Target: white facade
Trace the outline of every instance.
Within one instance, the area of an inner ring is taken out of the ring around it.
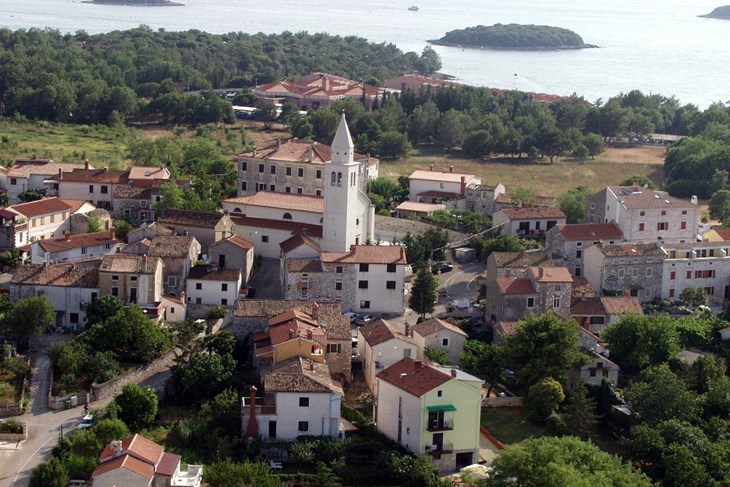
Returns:
[[[364,190],[365,177],[360,164],[354,160],[354,146],[343,114],[332,144],[332,160],[325,164],[324,196],[325,200],[324,222],[322,246],[326,252],[347,252],[352,245],[364,244],[374,236],[374,207]]]
[[[356,272],[355,287],[355,298],[350,309],[360,312],[370,312],[386,314],[395,314],[402,315],[405,311],[404,299],[405,273],[406,265],[392,265],[390,273],[387,264],[367,264],[367,271],[363,270],[362,266],[358,264],[351,264]],[[365,282],[367,288],[361,288]]]
[[[409,176],[409,201],[416,202],[432,202],[453,199],[459,200],[458,207],[462,209],[466,208],[466,188],[471,185],[481,185],[481,179],[471,174],[454,173],[451,165],[449,172],[434,171],[432,165],[429,171],[423,170],[417,170]]]
[[[107,254],[112,254],[118,252],[124,244],[119,242],[86,246],[73,248],[63,251],[51,252],[46,252],[41,248],[40,241],[35,241],[31,246],[31,258],[30,262],[34,264],[51,263],[71,262],[100,259]]]
[[[272,439],[292,441],[301,436],[325,436],[337,438],[339,434],[339,421],[341,401],[341,395],[333,392],[316,393],[312,392],[277,392],[272,394],[275,398],[275,414],[257,414],[256,418],[259,434],[265,439]],[[269,437],[271,421],[275,422],[275,437]],[[245,422],[242,428],[246,428]]]
[[[189,304],[199,304],[223,306],[233,306],[238,297],[242,282],[240,270],[236,269],[238,278],[234,280],[227,278],[216,278],[209,276],[204,276],[204,278],[196,278],[196,274],[192,272],[189,274],[186,283],[186,302]],[[216,271],[211,271],[210,274],[217,273]],[[226,273],[232,270],[228,269]]]
[[[661,298],[669,300],[679,300],[683,290],[690,287],[704,289],[712,300],[719,302],[730,297],[730,242],[699,242],[683,244],[664,244],[663,249],[667,255],[663,265]]]
[[[363,370],[365,379],[372,393],[377,397],[378,393],[377,387],[376,374],[395,363],[404,358],[410,357],[415,359],[419,353],[418,347],[414,341],[396,337],[384,342],[372,346],[367,342],[360,329],[358,329],[358,352],[363,361]]]
[[[86,306],[100,295],[99,288],[87,288],[67,286],[57,286],[24,284],[24,285],[11,284],[11,301],[33,297],[43,294],[49,299],[56,311],[56,316],[53,326],[60,328],[65,328],[72,331],[76,331],[85,327],[86,319]]]

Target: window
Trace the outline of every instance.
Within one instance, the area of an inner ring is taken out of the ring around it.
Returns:
[[[17,179],[15,178],[10,178],[10,185],[16,185],[17,183]]]
[[[228,300],[226,298],[222,298],[221,301],[221,305],[223,306],[227,306],[228,303],[227,302]]]
[[[261,239],[262,243],[268,243],[269,241],[269,237],[265,235],[262,235]]]
[[[56,214],[50,216],[50,222],[53,223],[55,222],[55,215]]]
[[[170,307],[169,309],[171,314],[175,314],[175,309],[174,307]]]
[[[112,296],[118,297],[119,295],[119,288],[120,287],[115,286],[111,287],[111,292]]]
[[[646,277],[652,277],[653,273],[653,269],[651,267],[647,267],[646,270]]]
[[[680,224],[680,229],[685,230],[686,230],[687,226],[687,222],[686,221],[682,221]]]
[[[392,290],[396,289],[396,281],[387,281],[386,284],[386,289]]]
[[[266,189],[266,183],[262,183],[260,182],[258,183],[257,184],[257,191],[265,191]]]
[[[247,163],[246,161],[242,161],[240,164],[240,170],[243,171],[247,171]]]
[[[639,275],[639,269],[635,267],[632,270],[632,276],[633,278],[637,278]]]
[[[624,269],[618,269],[617,273],[617,277],[621,279],[624,278]]]
[[[554,298],[553,301],[553,308],[559,308],[560,306],[560,299],[558,298]]]
[[[112,281],[117,281],[119,280],[119,276],[117,275],[112,275],[111,278]]]
[[[259,164],[258,167],[258,172],[260,173],[264,173],[265,171],[265,165],[263,164]]]
[[[449,338],[442,338],[442,344],[441,342],[442,347],[448,347],[449,345]]]
[[[342,345],[340,344],[327,344],[326,352],[329,353],[341,353],[342,349]]]
[[[339,274],[343,273],[343,266],[336,266],[335,271],[335,272]]]
[[[342,285],[342,281],[336,281],[335,286],[335,290],[337,291],[341,291],[343,287]]]
[[[81,253],[82,255],[86,255],[88,252],[88,248],[86,247],[82,247],[81,249]]]
[[[645,211],[640,211],[640,216],[643,216],[641,217],[645,216]]]
[[[578,259],[582,258],[582,250],[577,250],[576,253],[576,258]]]
[[[276,167],[277,166],[274,165],[270,166],[270,174],[276,174]]]
[[[302,168],[298,168],[298,176],[299,178],[303,178],[304,176],[304,169]]]
[[[657,225],[657,230],[661,231],[662,230],[667,230],[668,228],[668,222],[658,222]]]
[[[671,271],[670,274],[670,280],[675,280],[676,278],[676,273],[675,271]]]
[[[87,192],[91,193],[94,193],[94,189],[93,185],[89,185],[89,191]]]
[[[297,194],[303,194],[303,189],[302,187],[298,187],[297,190]]]
[[[309,428],[308,421],[299,421],[298,424],[298,431],[301,432],[308,432]]]
[[[222,283],[221,286],[221,291],[224,292],[228,291],[228,284],[226,283]]]
[[[340,187],[342,186],[342,174],[343,173],[339,172],[337,174],[337,186]]]
[[[575,276],[577,277],[581,277],[582,275],[582,271],[581,267],[576,267],[575,270]]]
[[[691,279],[692,277],[692,272],[691,270],[687,270],[686,273],[686,279]]]
[[[69,320],[72,323],[78,323],[79,321],[79,314],[77,313],[70,313]]]
[[[315,190],[315,195],[318,196],[322,196],[322,190],[318,189]]]
[[[168,276],[168,286],[173,287],[177,287],[177,276]]]
[[[360,301],[360,308],[363,309],[369,309],[370,307],[370,301],[368,300],[364,300]]]
[[[308,295],[308,291],[309,285],[308,279],[302,279],[300,283],[301,292],[302,296],[306,296]]]
[[[437,397],[443,397],[443,390],[437,390]]]
[[[201,297],[197,297],[195,303],[198,304],[202,304],[202,299]]]
[[[269,189],[271,190],[269,191],[275,192],[276,188],[275,185],[271,184]]]
[[[243,191],[247,191],[247,182],[243,181],[242,183],[241,181],[241,190]]]
[[[366,280],[360,280],[358,283],[358,288],[361,289],[368,289],[368,281]]]
[[[396,271],[396,264],[387,264],[387,272],[390,273],[395,273]]]
[[[535,303],[535,299],[531,297],[529,298],[527,298],[527,308],[534,308]]]
[[[108,194],[108,186],[104,185],[102,185],[100,189],[101,194]]]
[[[309,407],[309,397],[299,397],[299,407]]]
[[[287,212],[285,213],[284,213],[282,218],[286,220],[292,220],[292,216],[291,213]]]
[[[639,231],[642,232],[643,232],[645,228],[645,224],[643,223],[639,223]]]
[[[687,210],[683,210],[681,214],[683,215],[687,215]]]
[[[666,215],[666,211],[664,210],[662,210],[661,213],[662,216],[665,216]]]
[[[362,272],[368,272],[369,270],[369,264],[364,263],[366,264],[361,263],[360,265],[359,263],[359,271]]]
[[[318,169],[315,174],[316,174],[316,179],[322,179],[322,170]]]
[[[668,296],[671,298],[675,297],[675,289],[671,288],[669,291]]]
[[[285,171],[286,176],[291,176],[292,174],[292,168],[290,167],[286,167],[286,173]]]

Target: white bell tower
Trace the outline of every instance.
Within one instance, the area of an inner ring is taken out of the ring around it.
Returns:
[[[351,245],[362,245],[371,236],[370,223],[371,204],[368,196],[360,191],[359,171],[361,166],[354,159],[354,145],[343,113],[331,147],[331,161],[325,162],[324,181],[324,196],[323,249],[328,252],[348,252]]]

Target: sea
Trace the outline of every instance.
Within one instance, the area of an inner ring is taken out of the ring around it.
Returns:
[[[143,24],[155,30],[173,31],[195,29],[212,33],[241,32],[279,33],[285,31],[359,36],[378,43],[393,43],[403,50],[421,52],[429,39],[441,38],[446,31],[474,26],[513,23],[557,26],[575,31],[588,43],[600,48],[564,51],[503,51],[434,46],[443,61],[442,72],[466,84],[562,95],[577,94],[592,102],[635,89],[650,93],[676,97],[681,104],[692,103],[703,109],[715,102],[727,103],[730,99],[730,20],[699,18],[728,0],[336,0],[175,0],[185,5],[177,7],[149,7],[96,5],[76,0],[0,0],[0,26],[13,29],[50,28],[72,33],[81,30],[92,34],[133,28]]]

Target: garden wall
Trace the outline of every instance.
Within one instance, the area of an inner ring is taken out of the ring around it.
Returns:
[[[0,441],[11,441],[9,442],[15,441],[17,442],[26,440],[28,435],[28,425],[22,422],[23,428],[23,432],[18,434],[16,433],[0,433]]]
[[[23,414],[23,404],[25,396],[26,390],[27,377],[23,379],[21,388],[20,399],[16,402],[0,405],[0,418],[3,418],[15,416],[19,416]]]
[[[482,399],[482,407],[523,407],[524,399],[523,397],[490,397]]]

